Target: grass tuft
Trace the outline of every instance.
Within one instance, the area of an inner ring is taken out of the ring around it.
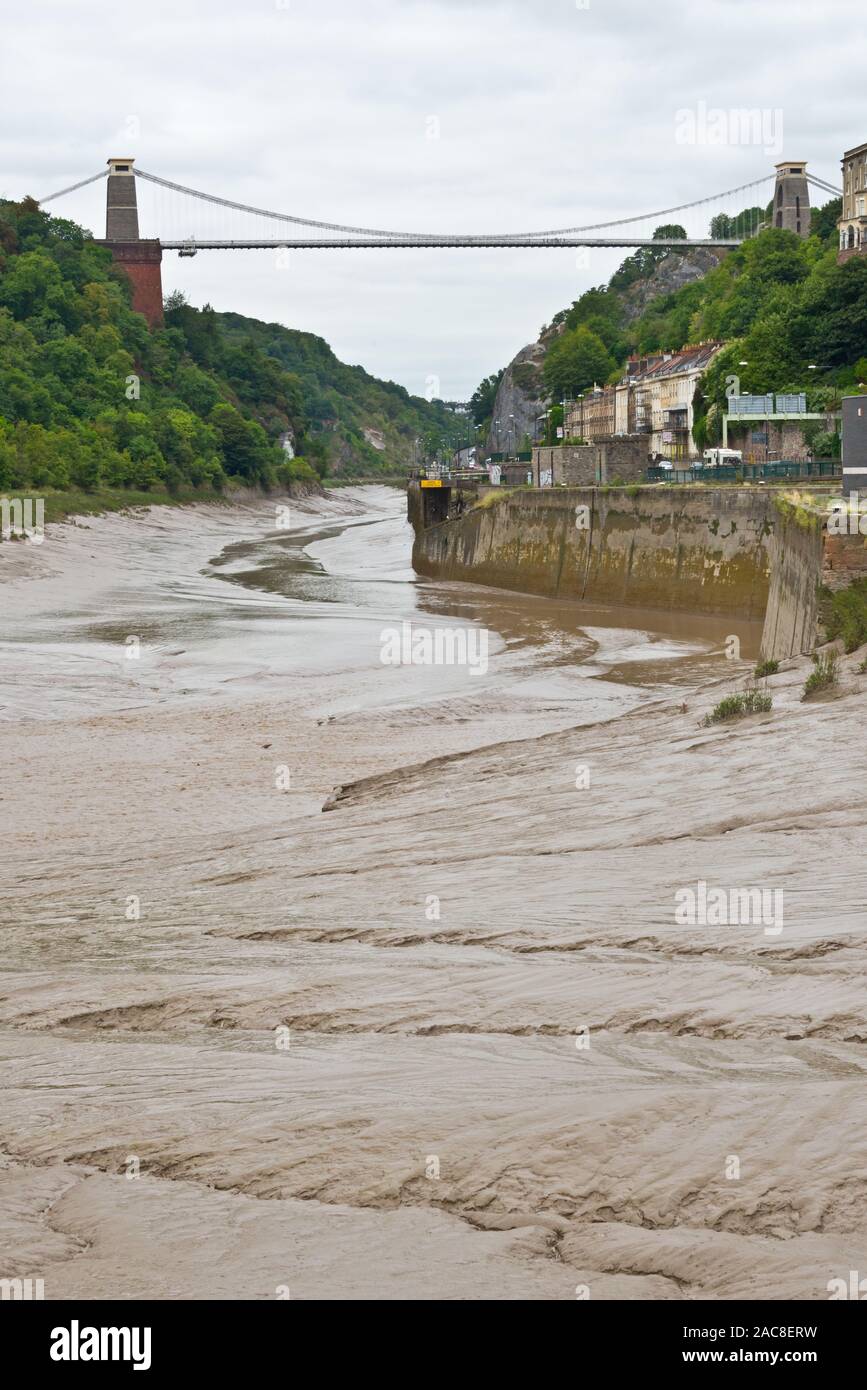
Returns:
[[[773,706],[773,700],[769,692],[751,686],[747,691],[726,697],[718,703],[702,722],[705,727],[736,720],[751,714],[769,712]]]
[[[839,659],[835,650],[824,654],[817,654],[813,655],[814,669],[806,680],[802,699],[806,700],[812,695],[837,684],[839,679]]]

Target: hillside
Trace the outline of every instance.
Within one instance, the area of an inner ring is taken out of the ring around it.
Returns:
[[[731,252],[695,250],[682,255],[644,248],[627,258],[607,285],[591,288],[542,330],[537,344],[523,349],[501,380],[488,417],[481,421],[492,449],[497,437],[490,421],[514,415],[525,427],[550,404],[622,375],[628,355],[678,348],[712,338],[728,342],[698,386],[696,443],[716,441],[728,375],[738,375],[742,393],[809,389],[816,405],[831,402],[842,389],[857,389],[867,374],[867,259],[857,257],[838,267],[836,224],[840,206],[838,199],[813,212],[811,237],[802,240],[790,232],[769,228]],[[549,421],[549,438],[560,421],[560,408],[553,406]],[[673,228],[659,228],[656,235],[673,234]]]
[[[300,381],[309,438],[318,438],[327,450],[331,471],[349,474],[401,471],[413,462],[415,439],[419,439],[418,457],[452,451],[450,445],[463,443],[465,427],[443,403],[411,396],[403,386],[372,377],[363,367],[343,365],[326,342],[313,334],[292,330],[275,323],[267,324],[232,313],[216,315],[226,341],[237,347],[249,342]]]
[[[0,489],[26,489],[100,497],[112,490],[141,498],[219,493],[229,485],[269,489],[303,483],[314,485],[332,469],[351,475],[397,472],[411,464],[417,437],[422,456],[459,432],[460,425],[443,405],[410,397],[402,387],[375,380],[360,368],[343,366],[322,340],[281,327],[189,306],[177,295],[168,303],[165,327],[154,331],[130,307],[130,284],[106,251],[73,222],[47,216],[30,198],[18,203],[0,201]],[[290,460],[279,440],[290,439],[298,456]]]

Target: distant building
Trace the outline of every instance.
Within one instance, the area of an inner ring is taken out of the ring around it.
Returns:
[[[837,263],[841,263],[854,255],[867,253],[867,144],[863,144],[844,153],[842,164],[843,187],[842,214],[838,221],[840,251]]]

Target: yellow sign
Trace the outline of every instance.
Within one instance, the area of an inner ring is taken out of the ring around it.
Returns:
[[[420,484],[422,488],[439,488],[443,485],[441,479],[423,479]]]

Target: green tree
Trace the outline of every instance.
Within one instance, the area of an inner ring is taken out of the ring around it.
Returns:
[[[482,425],[491,418],[498,388],[505,370],[503,369],[485,378],[474,391],[470,399],[469,408],[472,418],[476,425]]]
[[[543,366],[543,379],[550,398],[557,399],[577,394],[595,383],[605,381],[616,364],[609,354],[603,341],[584,324],[575,329],[564,333],[556,339],[546,354]]]

